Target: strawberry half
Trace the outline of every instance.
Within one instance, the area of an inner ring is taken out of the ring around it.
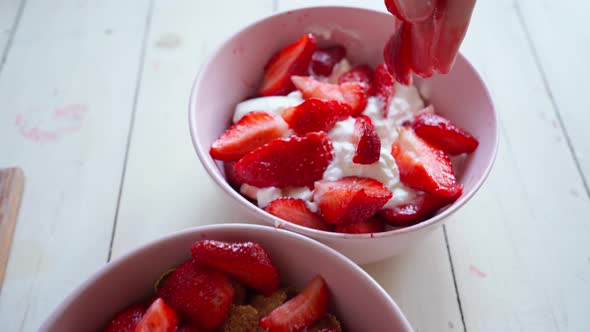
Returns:
[[[269,213],[280,218],[304,227],[327,231],[330,230],[330,225],[323,221],[323,219],[308,208],[304,200],[288,197],[284,197],[272,201],[265,209]]]
[[[404,22],[401,26],[391,37],[384,49],[384,61],[388,69],[395,81],[408,86],[412,84],[411,55],[411,32],[409,23]]]
[[[223,162],[225,178],[230,185],[235,188],[239,188],[240,187],[242,183],[235,172],[234,167],[236,163],[235,161],[230,161],[232,162]]]
[[[332,100],[323,100],[315,98],[305,100],[302,104],[295,107],[291,107],[284,110],[282,116],[286,123],[298,134],[303,134],[311,132],[322,131],[327,132],[333,128],[337,121],[343,120],[349,117],[351,113],[351,109],[347,104]]]
[[[318,205],[320,212],[325,221],[331,224],[342,225],[365,221],[376,213],[392,196],[391,191],[380,182],[371,178],[363,178],[350,176],[336,181],[320,181],[315,183],[314,200]]]
[[[373,79],[373,84],[375,91],[375,95],[377,98],[384,118],[388,117],[388,112],[390,105],[392,99],[395,93],[395,83],[393,77],[389,72],[385,64],[381,64],[376,68],[375,73]]]
[[[448,153],[454,155],[473,152],[478,147],[478,142],[471,134],[455,125],[447,119],[434,113],[421,112],[414,117],[414,121],[412,127],[417,135]]]
[[[264,68],[265,73],[263,79],[262,86],[258,92],[259,96],[285,95],[293,90],[293,85],[290,79],[291,75],[303,75],[307,74],[308,69],[312,56],[316,49],[316,38],[311,34],[306,34],[294,43],[284,48],[277,53],[273,55]]]
[[[199,264],[215,268],[225,272],[244,284],[260,291],[268,295],[278,288],[280,282],[278,273],[268,254],[260,245],[251,242],[235,243],[231,243],[209,240],[201,240],[193,244],[191,248],[191,253],[194,261]]]
[[[238,160],[251,151],[275,139],[283,136],[286,132],[288,128],[286,124],[281,118],[275,117],[265,112],[254,111],[247,114],[223,133],[217,140],[212,143],[210,150],[210,154],[214,159],[228,161],[233,161]]]
[[[430,218],[441,208],[455,201],[460,196],[461,191],[457,196],[449,199],[435,195],[424,193],[420,193],[409,203],[392,208],[380,210],[378,215],[389,224],[396,227],[403,227],[410,226]]]
[[[176,269],[159,289],[156,295],[160,297],[178,313],[183,322],[187,322],[201,329],[210,330],[214,330],[220,327],[228,313],[233,298],[234,290],[227,275],[217,270],[202,266],[192,259],[185,262]]]
[[[326,313],[329,299],[329,291],[325,282],[321,276],[317,275],[307,286],[303,291],[291,299],[275,309],[270,314],[260,319],[260,326],[267,331],[293,332],[302,330],[320,318]]]
[[[353,143],[356,147],[355,155],[353,157],[353,162],[359,164],[371,164],[376,162],[380,159],[381,141],[370,118],[366,116],[362,115],[356,118],[355,120],[353,136]]]
[[[310,67],[313,73],[317,75],[327,77],[331,75],[333,70],[334,66],[343,59],[346,55],[346,49],[342,46],[338,45],[332,47],[316,50],[313,54]]]
[[[291,79],[296,87],[302,94],[305,99],[314,98],[339,101],[347,104],[351,107],[352,115],[355,116],[361,113],[367,105],[368,98],[364,84],[356,82],[348,82],[340,84],[331,84],[318,81],[311,77],[307,76],[292,76]]]
[[[103,332],[133,332],[139,321],[140,321],[146,310],[144,306],[140,304],[136,304],[128,307],[116,314],[109,323]]]
[[[370,219],[356,223],[344,225],[339,225],[335,227],[335,231],[339,233],[360,234],[366,234],[384,232],[385,228],[383,221],[375,217],[370,218]]]
[[[278,187],[297,186],[312,186],[314,182],[322,178],[325,170],[333,158],[331,141],[325,132],[313,132],[301,137],[295,136],[285,139],[275,140],[244,156],[234,167],[237,175],[243,182],[260,188],[272,186]]]
[[[431,145],[416,135],[413,130],[403,127],[398,128],[399,136],[397,140],[393,143],[391,152],[397,164],[400,175],[400,181],[405,185],[411,188],[421,190],[432,194],[450,198],[460,194],[462,187],[456,183],[452,165],[448,155],[443,151]]]
[[[179,321],[178,317],[175,311],[160,298],[157,298],[150,306],[136,326],[134,332],[175,332]]]
[[[338,79],[338,83],[341,84],[349,82],[356,82],[364,84],[368,95],[374,95],[373,80],[373,70],[369,66],[365,65],[361,65],[353,68],[346,72],[341,75]]]

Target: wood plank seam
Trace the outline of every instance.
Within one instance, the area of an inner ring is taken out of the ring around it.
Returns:
[[[444,238],[450,266],[453,282],[459,310],[464,332],[467,332],[467,327],[465,322],[463,310],[459,291],[453,263],[449,242],[447,234],[446,225],[443,225],[443,230]]]
[[[26,4],[26,0],[21,0],[17,13],[12,26],[10,32],[5,48],[0,59],[0,76],[3,69],[10,50],[12,46],[13,41],[16,31],[18,28],[23,11]]]
[[[124,158],[118,194],[116,207],[108,253],[107,258],[107,264],[111,259],[113,246],[117,225],[122,195],[128,161],[131,141],[133,135],[133,131],[137,109],[139,93],[141,89],[141,83],[143,75],[143,69],[145,65],[145,55],[146,57],[148,39],[153,12],[154,4],[154,0],[150,0],[146,17],[145,28],[142,43],[142,47],[138,67],[138,71],[136,79],[136,86],[134,94],[131,116],[128,133]]]
[[[584,173],[579,159],[575,151],[573,144],[563,120],[556,101],[551,89],[544,69],[542,65],[536,48],[531,37],[530,32],[521,11],[520,5],[518,0],[514,0],[514,7],[517,18],[523,29],[530,50],[533,56],[534,61],[542,79],[543,85],[548,96],[562,132],[569,150],[586,192],[586,196],[590,199],[590,187]]]

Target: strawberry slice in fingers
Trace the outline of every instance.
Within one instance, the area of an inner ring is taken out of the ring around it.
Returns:
[[[255,111],[247,114],[229,128],[216,140],[212,144],[210,150],[210,154],[214,159],[228,161],[234,161],[238,160],[251,151],[277,138],[283,137],[288,130],[288,126],[281,118],[273,116],[265,112]]]
[[[353,157],[353,162],[359,164],[372,164],[378,161],[380,157],[381,145],[381,141],[370,118],[364,115],[356,117],[355,121],[353,135],[353,143],[356,147],[355,155]]]
[[[264,330],[272,332],[275,331],[285,331],[289,332],[302,331],[308,326],[320,318],[326,313],[329,299],[329,291],[325,281],[322,277],[318,275],[311,281],[303,291],[291,299],[275,309],[266,316],[260,319],[260,325]]]
[[[152,303],[135,328],[134,332],[175,332],[179,321],[178,317],[175,311],[160,298],[158,298]]]
[[[293,75],[306,75],[313,55],[316,49],[316,38],[311,34],[306,34],[294,43],[284,48],[277,53],[273,55],[264,68],[264,76],[261,88],[258,92],[258,96],[286,95],[294,89],[290,77]]]
[[[368,99],[366,87],[363,83],[353,82],[347,82],[340,84],[331,84],[318,81],[311,77],[307,76],[292,76],[291,79],[296,87],[302,94],[304,99],[315,98],[337,101],[348,104],[351,108],[352,115],[355,116],[361,113],[367,105]]]
[[[380,182],[371,178],[364,178],[351,176],[334,181],[325,180],[316,182],[313,199],[317,203],[320,213],[325,221],[331,224],[338,225],[342,225],[365,221],[376,213],[392,196],[391,191]]]
[[[476,149],[479,143],[471,134],[455,125],[447,119],[435,113],[420,112],[414,117],[414,121],[412,127],[417,135],[432,144],[435,145],[451,155],[456,155],[464,153],[471,153]]]
[[[408,86],[412,84],[411,55],[411,24],[403,22],[401,25],[391,37],[384,48],[384,60],[387,66],[387,68],[393,77],[395,81]]]
[[[398,129],[399,136],[397,140],[393,143],[391,152],[398,166],[401,182],[408,187],[436,195],[450,198],[460,194],[462,187],[457,184],[449,156],[443,151],[431,145],[416,135],[412,129],[402,127]]]
[[[411,60],[411,66],[414,73],[424,78],[431,77],[433,74],[433,65],[435,48],[436,34],[434,21],[434,17],[430,17],[425,21],[411,25],[410,30]]]
[[[328,231],[331,227],[321,217],[310,210],[307,206],[304,200],[288,197],[284,197],[272,201],[265,209],[267,212],[280,218],[299,225],[302,226],[319,230]]]
[[[289,126],[292,129],[298,134],[305,134],[310,132],[323,131],[327,132],[331,130],[337,122],[345,119],[349,117],[351,113],[351,109],[349,105],[335,100],[324,100],[315,98],[311,98],[306,100],[301,104],[297,106],[288,108],[284,110],[282,116]]]

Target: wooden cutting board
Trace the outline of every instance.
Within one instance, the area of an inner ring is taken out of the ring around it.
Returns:
[[[24,187],[24,174],[21,168],[8,168],[6,169],[0,169],[0,289],[2,285],[4,277],[17,218]]]

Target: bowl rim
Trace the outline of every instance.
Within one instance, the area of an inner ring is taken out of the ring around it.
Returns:
[[[44,332],[57,322],[66,310],[75,303],[76,299],[87,289],[92,285],[109,274],[114,269],[130,262],[139,257],[146,251],[173,241],[180,237],[187,236],[194,237],[195,241],[201,239],[201,235],[209,232],[224,231],[241,231],[248,230],[267,233],[269,236],[290,237],[319,251],[324,251],[332,260],[339,261],[351,271],[365,281],[367,287],[372,287],[383,298],[385,306],[399,318],[401,324],[408,331],[413,331],[409,322],[397,304],[378,282],[373,279],[370,275],[351,260],[339,252],[320,242],[300,234],[264,225],[258,225],[239,223],[228,223],[226,224],[213,224],[193,227],[171,233],[138,246],[107,263],[103,265],[88,278],[76,287],[66,297],[53,311],[42,324],[39,331]]]
[[[197,134],[196,95],[204,81],[204,73],[214,60],[216,55],[231,41],[244,32],[258,25],[276,18],[287,13],[292,14],[312,10],[358,10],[380,15],[390,15],[387,13],[372,9],[352,6],[318,5],[280,11],[256,20],[235,32],[227,38],[212,52],[207,56],[193,82],[189,99],[188,116],[189,130],[194,148],[201,163],[209,175],[220,188],[235,201],[246,208],[250,214],[268,225],[274,225],[274,227],[287,229],[311,236],[317,239],[334,240],[338,239],[357,240],[363,240],[377,238],[384,238],[402,234],[414,233],[434,225],[445,219],[466,204],[479,190],[489,175],[496,159],[499,142],[498,116],[490,92],[480,74],[472,64],[459,52],[454,62],[461,61],[475,74],[475,79],[483,88],[484,95],[489,103],[492,111],[493,139],[491,156],[481,176],[469,192],[463,193],[457,201],[434,216],[426,220],[413,225],[378,233],[360,234],[347,234],[318,230],[301,226],[279,218],[267,212],[248,200],[231,187],[218,171],[213,162],[210,166],[207,160],[209,156],[209,149],[204,147]]]

